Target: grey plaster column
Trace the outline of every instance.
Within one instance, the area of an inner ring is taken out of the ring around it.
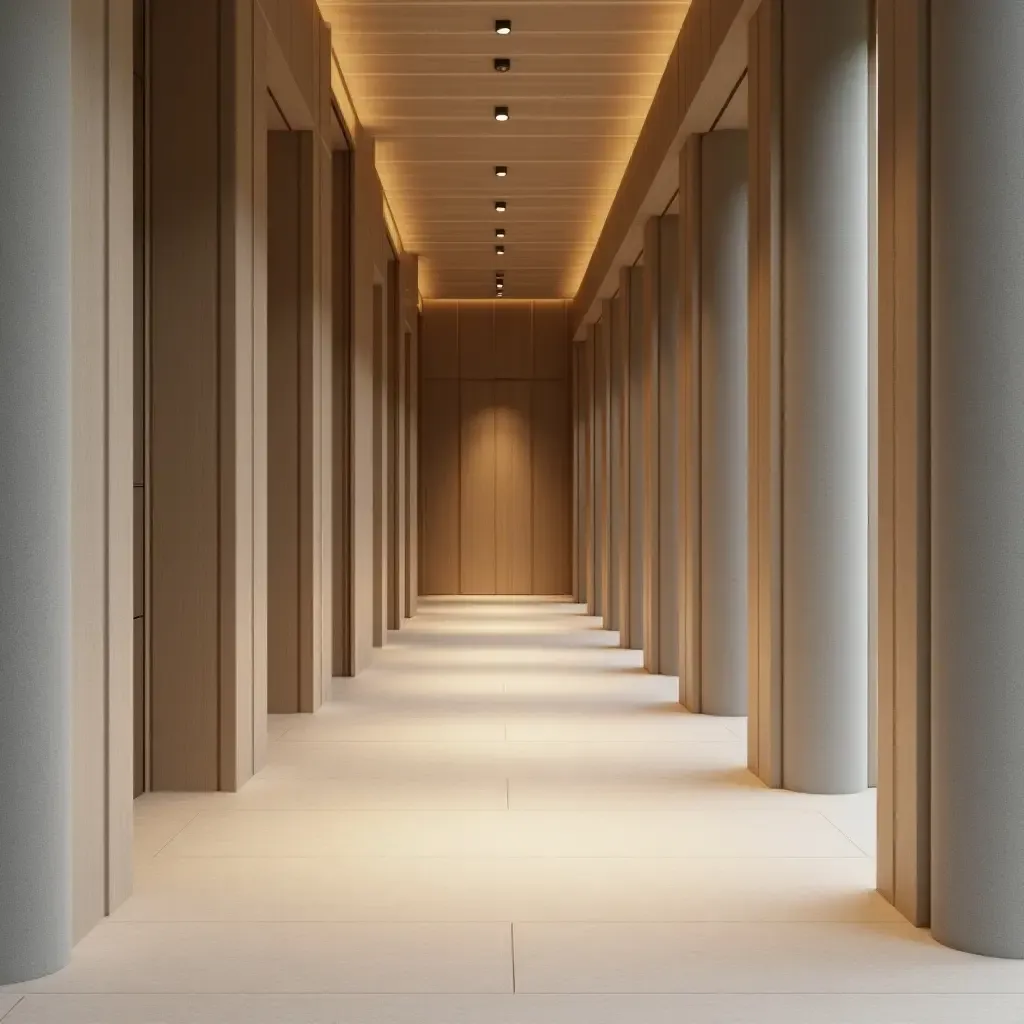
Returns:
[[[1019,66],[1024,47],[1024,4],[999,0],[934,0],[931,13],[932,315],[932,927],[938,941],[977,954],[1024,959],[1024,340],[1024,119],[1024,79]]]
[[[701,139],[701,321],[700,325],[701,455],[701,710],[709,715],[744,716],[747,712],[747,445],[748,139],[744,130],[709,133]]]
[[[783,785],[788,789],[825,793],[857,792],[868,785],[868,593],[869,95],[869,0],[783,0],[781,41],[781,255],[783,442],[782,475],[782,672]]]
[[[69,959],[71,930],[70,867],[70,285],[71,82],[70,5],[68,0],[0,0],[0,96],[5,97],[0,133],[0,429],[0,984],[29,980],[59,970]]]

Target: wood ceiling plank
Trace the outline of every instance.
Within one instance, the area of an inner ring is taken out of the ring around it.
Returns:
[[[376,138],[377,169],[407,247],[421,254],[424,296],[493,298],[495,269],[507,270],[507,295],[559,299],[574,291],[614,199],[668,61],[679,58],[675,48],[690,0],[506,0],[505,14],[513,19],[513,35],[499,38],[493,33],[494,7],[479,0],[320,0],[320,7],[331,25],[334,48],[362,121]],[[513,70],[504,76],[493,71],[494,56],[510,56]],[[506,228],[506,257],[496,257],[494,229]],[[499,125],[492,116],[497,103],[510,106],[512,121]],[[499,180],[492,172],[497,163],[510,167],[510,176]],[[505,215],[494,210],[495,199],[510,203]]]

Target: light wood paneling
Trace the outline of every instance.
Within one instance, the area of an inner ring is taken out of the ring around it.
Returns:
[[[930,536],[929,475],[930,464],[929,353],[930,336],[929,179],[930,58],[928,0],[878,0],[878,174],[877,505],[876,509],[878,574],[876,583],[878,692],[878,883],[880,892],[916,925],[927,926],[930,915]]]
[[[424,317],[421,345],[421,375],[423,379],[459,379],[459,307],[457,302],[437,302],[431,304],[430,316]]]
[[[72,485],[74,498],[70,547],[72,562],[71,597],[72,735],[74,783],[72,808],[72,929],[75,942],[131,894],[133,782],[145,780],[134,761],[133,698],[143,625],[133,588],[133,506],[142,491],[133,458],[133,377],[143,354],[133,343],[133,294],[141,284],[133,234],[134,33],[132,0],[79,0],[71,7],[72,91],[70,228],[72,249],[71,302]]]
[[[580,347],[581,365],[580,398],[583,420],[583,436],[582,443],[583,473],[582,488],[584,499],[583,515],[584,581],[586,592],[588,613],[594,615],[595,557],[595,507],[593,451],[594,441],[593,374],[593,338],[591,330]]]
[[[780,178],[781,0],[765,0],[750,25],[750,264],[748,385],[749,417],[749,548],[748,567],[750,699],[748,737],[748,762],[751,770],[769,786],[780,786],[782,769],[781,730],[781,319],[780,281],[776,269],[780,264],[781,183]]]
[[[492,595],[497,593],[496,492],[496,430],[495,385],[491,381],[463,380],[460,385],[461,411],[460,480],[461,533],[460,586],[463,594]]]
[[[629,373],[630,290],[629,286],[630,268],[622,268],[619,291],[614,303],[614,326],[611,356],[613,421],[612,454],[613,526],[613,555],[616,583],[614,599],[616,612],[615,627],[620,633],[620,642],[623,647],[630,647],[629,593],[630,589],[630,532],[632,528],[629,486],[629,418],[630,414]]]
[[[495,352],[495,332],[494,328],[495,312],[493,302],[459,303],[459,349],[460,375],[463,380],[494,380],[496,367]]]
[[[456,594],[460,592],[461,511],[460,506],[460,386],[457,380],[422,380],[420,394],[419,441],[421,485],[420,492],[420,568],[422,593],[426,595]]]
[[[268,709],[271,713],[292,714],[299,712],[300,668],[300,319],[301,300],[299,194],[302,162],[299,133],[269,132],[268,137],[268,352]]]
[[[497,379],[528,380],[532,377],[534,357],[534,343],[533,328],[534,312],[531,304],[498,302],[494,309],[494,375]]]
[[[451,4],[434,0],[350,4],[347,0],[322,0],[320,5],[334,28],[334,47],[364,124],[381,135],[380,174],[404,237],[424,256],[424,294],[429,297],[490,298],[493,294],[494,255],[467,265],[442,247],[453,220],[471,223],[482,242],[493,238],[493,198],[506,197],[510,203],[508,223],[517,227],[509,252],[523,252],[527,265],[541,265],[543,250],[536,242],[551,230],[543,217],[516,225],[516,206],[538,193],[565,211],[554,234],[566,245],[548,275],[529,286],[510,276],[509,295],[563,299],[573,294],[614,190],[624,170],[690,4],[688,0],[607,0],[599,4],[515,4],[513,34],[499,39],[493,32],[494,12],[474,3]],[[492,58],[507,55],[514,61],[511,75],[496,75]],[[500,126],[492,119],[495,104],[509,104],[512,120]],[[503,163],[513,168],[496,193],[493,166]],[[448,203],[440,219],[435,217],[438,199]],[[538,185],[529,172],[542,174]]]
[[[151,4],[151,337],[152,394],[151,415],[152,564],[151,593],[152,782],[154,789],[217,790],[219,783],[219,451],[209,439],[219,437],[219,225],[218,10],[202,0],[167,3]],[[190,54],[190,73],[181,76],[179,60],[182,52]]]
[[[572,538],[571,515],[571,487],[570,410],[569,395],[563,383],[558,381],[534,381],[532,385],[532,450],[533,592],[542,595],[568,595],[571,591],[571,560]]]
[[[422,318],[422,335],[440,348],[459,353],[461,379],[443,382],[459,386],[455,400],[446,394],[447,407],[443,410],[428,404],[427,390],[436,395],[442,379],[421,373],[419,494],[423,509],[419,556],[425,593],[512,594],[548,594],[556,582],[558,595],[571,591],[572,462],[569,377],[563,361],[568,359],[565,303],[538,303],[503,300],[487,302],[426,302]],[[458,508],[455,532],[436,510]],[[438,342],[457,324],[458,346]],[[540,400],[553,402],[549,417],[535,406]],[[538,365],[542,374],[552,374],[551,381],[534,380]],[[446,417],[443,428],[430,417]],[[546,353],[539,361],[536,355],[543,344]],[[457,432],[450,429],[452,415],[458,424]],[[544,431],[537,436],[537,415]]]
[[[603,302],[602,323],[606,325],[608,356],[608,397],[607,420],[608,442],[608,539],[607,569],[608,583],[605,623],[607,629],[618,631],[620,626],[622,569],[621,550],[625,538],[623,518],[625,511],[624,501],[625,497],[622,458],[623,397],[624,385],[621,362],[619,358],[621,346],[621,296]]]
[[[496,381],[494,393],[495,427],[495,474],[496,480],[495,527],[496,594],[527,595],[533,593],[533,496],[531,404],[531,384],[529,380]]]
[[[681,439],[682,456],[679,531],[682,560],[679,596],[681,616],[680,643],[680,701],[690,712],[701,713],[701,554],[702,546],[701,521],[701,434],[702,412],[701,367],[701,135],[688,139],[680,155],[680,226],[681,356],[679,366],[679,409],[682,422]]]
[[[693,0],[681,29],[630,158],[594,244],[590,260],[576,294],[571,315],[571,334],[579,338],[582,325],[597,320],[600,300],[614,291],[616,265],[634,259],[642,247],[643,223],[652,212],[665,209],[671,201],[677,185],[677,154],[680,138],[711,130],[747,64],[747,24],[761,0]]]
[[[602,318],[594,327],[593,345],[594,361],[593,385],[594,391],[594,443],[593,448],[595,520],[594,527],[594,558],[595,562],[594,599],[595,615],[606,618],[608,611],[609,543],[609,436],[608,423],[609,401],[609,348],[607,323]]]
[[[351,673],[352,616],[352,453],[351,449],[352,427],[352,256],[351,153],[337,151],[332,158],[332,174],[334,198],[331,226],[332,264],[331,284],[333,309],[332,324],[332,431],[333,605],[333,675],[344,676]]]
[[[629,322],[629,416],[628,433],[630,545],[629,558],[629,616],[628,643],[631,649],[642,649],[644,641],[644,550],[646,523],[645,500],[644,433],[644,290],[645,268],[638,266],[628,268]]]
[[[534,356],[533,377],[539,380],[562,380],[568,377],[568,363],[569,341],[566,303],[536,301],[534,305]]]
[[[644,499],[643,558],[643,619],[644,625],[643,646],[645,667],[651,672],[659,672],[660,631],[659,594],[662,567],[659,552],[660,530],[660,461],[658,451],[660,390],[658,386],[660,353],[659,348],[659,302],[661,269],[660,254],[660,225],[657,218],[647,221],[644,234],[642,360]]]

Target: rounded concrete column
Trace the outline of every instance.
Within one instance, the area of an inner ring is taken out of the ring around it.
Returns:
[[[784,0],[782,7],[782,366],[783,423],[782,634],[783,786],[788,789],[826,794],[863,791],[868,783],[868,582],[869,108],[869,0]]]
[[[1024,46],[1024,5],[1003,0],[943,0],[932,5],[932,370],[932,608],[933,614],[932,703],[932,926],[938,941],[977,954],[1024,959],[1024,339],[1024,120],[1024,79],[1019,68]]]
[[[3,155],[0,195],[0,475],[0,957],[0,984],[25,981],[64,967],[70,954],[70,429],[70,101],[70,5],[68,0],[0,0],[0,91],[5,104],[0,123],[0,151]]]
[[[701,618],[701,709],[709,715],[740,716],[747,715],[747,446],[748,139],[745,131],[724,131],[707,134],[701,140]]]

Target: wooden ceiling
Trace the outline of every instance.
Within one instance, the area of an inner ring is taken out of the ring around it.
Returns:
[[[376,136],[378,170],[406,248],[420,255],[421,292],[428,298],[493,298],[496,269],[505,269],[508,297],[569,298],[576,292],[688,8],[688,0],[318,0],[333,29],[333,45],[362,122]],[[512,34],[501,37],[494,32],[495,19],[512,19]],[[506,228],[505,256],[495,254],[497,227]],[[503,75],[493,69],[495,57],[510,57],[512,69]],[[509,122],[494,121],[495,105],[510,107]],[[499,215],[493,206],[498,199],[508,200],[508,212]],[[497,165],[508,166],[508,177],[496,178]]]

